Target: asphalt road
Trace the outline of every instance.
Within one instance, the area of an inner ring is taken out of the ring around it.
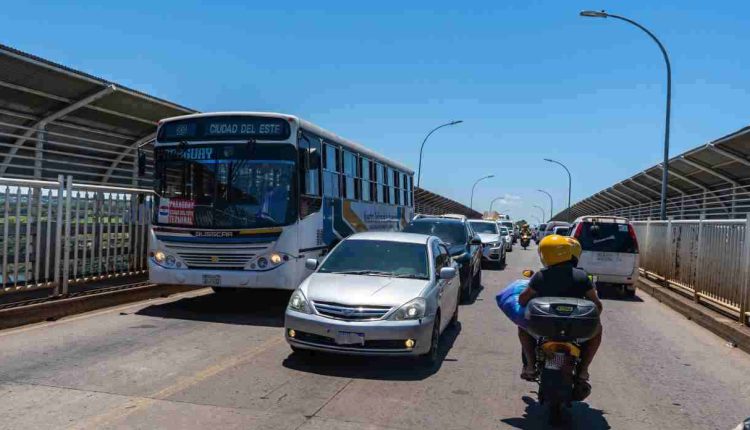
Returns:
[[[288,294],[255,292],[226,298],[204,291],[115,308],[53,322],[0,332],[0,429],[105,429],[109,428],[226,429],[527,429],[546,428],[544,410],[535,403],[535,385],[519,379],[520,351],[514,327],[495,306],[494,295],[525,268],[538,266],[536,251],[515,249],[505,271],[484,271],[484,290],[460,311],[461,326],[442,338],[444,361],[433,371],[418,368],[411,360],[323,356],[307,362],[292,356],[282,337],[283,312]],[[570,412],[570,429],[730,429],[750,414],[750,357],[642,293],[637,300],[606,299],[603,346],[592,368],[593,393],[586,403],[576,404]]]

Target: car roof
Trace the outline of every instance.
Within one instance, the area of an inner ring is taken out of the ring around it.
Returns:
[[[581,222],[588,222],[611,223],[616,223],[625,224],[630,223],[628,219],[623,217],[605,216],[582,216],[575,220],[576,223]]]
[[[427,222],[433,222],[454,223],[458,223],[462,224],[467,221],[464,219],[445,217],[425,216],[411,220],[412,223]]]
[[[429,239],[434,236],[413,233],[395,232],[364,232],[360,233],[356,233],[346,238],[345,240],[378,240],[406,243],[427,244]]]
[[[491,220],[475,219],[471,219],[473,220],[468,220],[470,224],[471,223],[482,223],[497,224],[497,223]]]

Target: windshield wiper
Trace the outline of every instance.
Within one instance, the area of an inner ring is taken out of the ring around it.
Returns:
[[[379,271],[367,270],[351,270],[349,271],[344,271],[326,272],[328,273],[339,274],[362,275],[388,276],[395,276],[390,272]]]
[[[421,279],[427,279],[426,277],[422,275],[412,274],[393,274],[392,277],[399,278]]]

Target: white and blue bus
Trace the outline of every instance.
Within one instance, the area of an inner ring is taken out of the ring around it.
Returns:
[[[362,146],[291,115],[249,112],[221,112],[174,117],[160,121],[154,146],[154,210],[150,235],[149,278],[152,283],[211,286],[217,291],[226,291],[230,288],[255,288],[294,289],[310,273],[304,266],[305,259],[320,257],[342,238],[361,230],[399,230],[413,215],[413,171]]]

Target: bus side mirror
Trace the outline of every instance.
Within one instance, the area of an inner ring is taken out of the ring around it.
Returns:
[[[309,270],[314,270],[316,269],[318,265],[318,260],[316,259],[310,258],[305,260],[305,267]]]
[[[138,148],[137,153],[137,160],[138,176],[143,178],[146,174],[146,162],[147,162],[145,153],[142,149]]]

